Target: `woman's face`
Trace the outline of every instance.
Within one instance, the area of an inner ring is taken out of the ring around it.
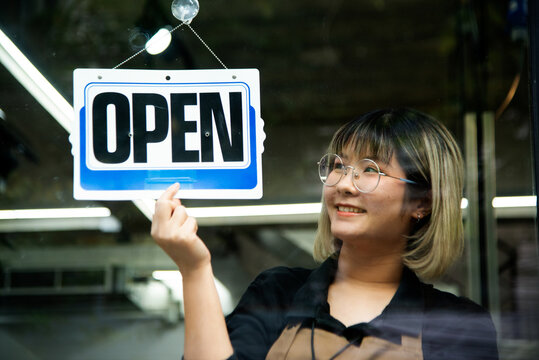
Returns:
[[[409,235],[412,227],[412,216],[416,217],[418,204],[405,203],[405,196],[406,184],[398,179],[382,176],[376,189],[369,193],[363,193],[357,190],[352,181],[352,170],[333,187],[324,187],[324,198],[331,224],[331,232],[337,238],[343,241],[343,246],[350,245],[364,247],[379,254],[399,252],[403,251],[406,241],[404,236]],[[405,173],[394,156],[388,164],[377,161],[381,172],[394,176],[405,178]],[[345,165],[356,166],[360,158],[351,151],[345,150],[342,155]]]

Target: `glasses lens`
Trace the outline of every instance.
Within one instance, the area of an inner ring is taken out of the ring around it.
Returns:
[[[319,176],[322,182],[327,186],[332,186],[336,185],[339,181],[344,171],[344,166],[341,158],[335,154],[326,154],[320,159],[319,166]]]
[[[360,191],[365,192],[370,192],[374,191],[378,184],[380,180],[380,171],[379,167],[375,161],[368,159],[362,159],[359,163],[355,169],[353,178],[356,186]]]

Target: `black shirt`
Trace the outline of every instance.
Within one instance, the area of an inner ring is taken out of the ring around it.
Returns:
[[[496,332],[488,312],[468,299],[435,289],[430,285],[422,283],[412,271],[405,268],[396,294],[380,315],[368,323],[362,323],[347,327],[330,315],[327,299],[329,285],[333,282],[337,266],[337,260],[330,258],[314,270],[299,268],[278,267],[263,272],[252,282],[234,310],[226,319],[230,338],[235,352],[231,359],[264,359],[269,350],[285,328],[299,323],[310,324],[314,321],[316,326],[335,333],[348,339],[356,339],[363,336],[373,336],[399,343],[402,335],[416,336],[421,335],[423,355],[424,359],[498,359]]]

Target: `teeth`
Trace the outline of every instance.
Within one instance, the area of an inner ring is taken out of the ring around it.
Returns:
[[[342,212],[362,213],[364,212],[366,211],[356,208],[350,207],[338,206],[338,210]]]

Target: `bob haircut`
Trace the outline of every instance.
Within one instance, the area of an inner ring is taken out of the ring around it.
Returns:
[[[408,243],[402,256],[404,264],[423,279],[434,279],[442,274],[461,253],[464,245],[461,204],[463,185],[463,166],[462,157],[457,144],[447,128],[432,117],[412,109],[383,109],[370,112],[342,126],[335,134],[327,152],[341,154],[345,148],[361,157],[369,157],[388,164],[394,155],[406,174],[406,178],[414,181],[418,184],[406,184],[405,202],[415,199],[426,200],[431,212],[414,225],[410,234],[405,234]],[[341,240],[335,238],[331,232],[331,225],[324,200],[319,219],[313,254],[316,261],[323,261],[331,256],[335,256],[342,244]]]

